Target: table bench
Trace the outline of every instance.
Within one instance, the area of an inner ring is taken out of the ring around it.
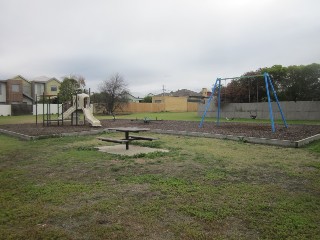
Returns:
[[[158,138],[147,137],[141,136],[129,136],[129,140],[148,140],[149,141],[158,140]]]
[[[117,143],[125,143],[129,142],[129,140],[121,139],[115,139],[100,137],[96,138],[102,141]]]
[[[157,138],[148,137],[142,136],[130,136],[129,134],[130,132],[137,133],[141,132],[142,131],[150,131],[150,129],[148,128],[127,127],[121,127],[117,128],[109,128],[106,130],[120,132],[124,132],[125,134],[125,138],[123,139],[117,139],[101,137],[96,138],[102,141],[117,143],[125,143],[126,145],[126,150],[130,149],[129,148],[129,144],[131,141],[138,140],[145,140],[150,141],[157,140]]]

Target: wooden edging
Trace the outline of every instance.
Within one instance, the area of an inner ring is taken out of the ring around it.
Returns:
[[[251,143],[269,145],[285,147],[298,148],[317,140],[320,139],[320,134],[315,135],[298,141],[283,140],[275,139],[262,138],[252,137],[241,136],[229,135],[218,134],[206,133],[199,132],[177,131],[169,130],[153,129],[155,130],[151,130],[151,132],[156,133],[166,134],[177,135],[189,136],[210,138],[223,139],[238,141]]]
[[[33,138],[33,136],[31,136],[23,134],[18,133],[11,131],[3,129],[0,129],[0,133],[1,133],[11,136],[19,138],[23,140],[32,140]]]
[[[320,139],[320,134],[316,134],[316,135],[300,140],[295,142],[296,144],[295,148],[296,147],[301,147],[308,144],[312,142]]]

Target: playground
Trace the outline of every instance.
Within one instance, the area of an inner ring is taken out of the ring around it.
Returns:
[[[179,121],[175,120],[151,121],[145,124],[143,120],[136,121],[135,119],[117,119],[115,120],[100,120],[101,128],[94,128],[88,124],[76,126],[72,125],[66,123],[62,126],[53,125],[49,127],[40,124],[36,125],[35,123],[17,124],[6,124],[0,125],[0,129],[13,132],[24,135],[31,136],[58,136],[62,134],[67,134],[84,132],[89,134],[90,132],[94,133],[98,131],[102,131],[106,128],[117,127],[146,127],[152,130],[161,130],[174,133],[175,132],[184,132],[188,133],[197,132],[201,133],[240,136],[273,139],[296,141],[311,137],[320,133],[320,125],[293,124],[286,128],[280,124],[276,124],[276,131],[272,133],[270,124],[266,123],[252,123],[230,122],[221,122],[219,127],[213,122],[205,122],[202,128],[198,128],[199,121]]]

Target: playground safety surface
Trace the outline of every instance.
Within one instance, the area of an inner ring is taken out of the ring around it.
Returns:
[[[163,149],[159,149],[153,148],[130,145],[130,147],[127,151],[125,148],[125,145],[116,145],[112,146],[107,146],[97,147],[97,148],[99,151],[113,154],[117,154],[121,155],[132,156],[138,154],[146,153],[159,152],[168,152],[168,150]]]
[[[169,120],[157,121],[151,121],[147,124],[142,120],[128,120],[118,119],[114,120],[101,120],[102,127],[98,128],[94,128],[88,125],[73,126],[66,124],[62,126],[53,125],[48,127],[41,124],[17,124],[0,125],[0,130],[16,133],[25,136],[32,136],[36,137],[43,136],[66,135],[74,133],[84,133],[102,131],[106,128],[119,127],[145,127],[150,128],[152,132],[169,133],[179,133],[183,132],[187,135],[191,135],[198,136],[194,133],[205,134],[212,134],[224,136],[234,136],[249,137],[267,139],[273,139],[293,141],[297,141],[315,136],[320,134],[320,125],[289,125],[288,129],[281,125],[276,124],[276,132],[272,133],[270,124],[223,122],[218,126],[213,122],[205,122],[202,128],[199,128],[199,122],[189,121],[173,121]]]

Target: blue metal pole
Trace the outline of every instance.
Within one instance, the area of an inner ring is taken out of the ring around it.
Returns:
[[[283,122],[286,128],[288,128],[288,126],[285,118],[283,113],[279,102],[278,99],[277,95],[275,90],[271,79],[269,74],[267,72],[266,74],[267,76],[272,89],[274,95],[279,109],[280,111]]]
[[[264,73],[265,82],[266,86],[268,101],[269,111],[270,119],[272,128],[272,132],[275,132],[274,120],[273,115],[271,102],[270,97],[269,89],[268,84],[269,86],[268,79],[268,74],[266,73]]]
[[[218,77],[212,89],[212,92],[207,102],[207,104],[203,115],[201,121],[199,125],[199,127],[200,129],[203,125],[204,120],[207,112],[210,106],[210,103],[214,95],[214,92],[218,81]]]
[[[219,77],[218,81],[219,79],[218,92],[218,104],[217,119],[217,126],[219,126],[220,120],[220,111],[221,101],[220,97],[221,93],[221,80]]]

